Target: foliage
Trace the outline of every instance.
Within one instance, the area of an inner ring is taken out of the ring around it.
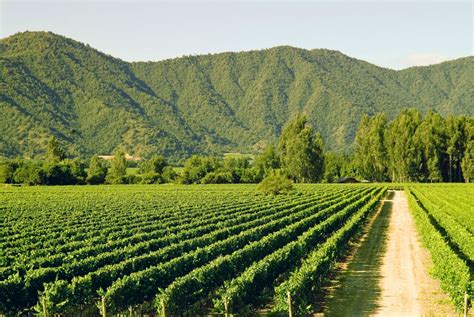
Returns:
[[[65,159],[65,151],[63,150],[55,136],[51,136],[48,141],[48,146],[46,154],[46,160],[50,163],[57,163]]]
[[[326,152],[324,160],[324,176],[323,181],[329,183],[334,183],[338,179],[344,177],[350,177],[361,178],[360,174],[359,169],[356,164],[352,155],[348,154],[341,154],[333,152]]]
[[[299,113],[286,124],[279,141],[279,149],[281,153],[281,159],[283,168],[286,174],[292,179],[297,182],[316,182],[322,179],[324,168],[324,156],[323,152],[324,145],[320,135],[313,136],[313,129],[308,125],[306,115]]]
[[[355,160],[358,171],[362,177],[375,181],[416,182],[458,182],[470,180],[472,153],[471,144],[473,140],[474,120],[463,116],[451,116],[445,119],[439,114],[430,110],[426,116],[422,117],[417,109],[412,108],[404,110],[387,125],[384,114],[378,114],[373,117],[364,116],[360,124],[356,138]]]
[[[44,185],[71,185],[79,183],[73,172],[70,165],[65,164],[61,163],[48,163],[43,166],[44,176]]]
[[[163,182],[168,183],[174,182],[178,177],[178,175],[174,169],[170,166],[166,166],[163,170],[161,176],[163,180]]]
[[[14,178],[13,180],[15,170],[18,168],[18,164],[16,162],[8,160],[3,160],[1,161],[0,162],[0,183],[14,183]]]
[[[45,173],[40,163],[33,161],[23,161],[15,171],[13,175],[13,181],[16,183],[20,183],[30,185],[39,185],[45,183]]]
[[[96,304],[98,296],[104,296],[109,313],[118,313],[152,299],[182,276],[192,274],[185,280],[203,285],[205,289],[212,288],[214,279],[194,280],[199,268],[206,267],[206,276],[226,269],[223,263],[232,263],[227,273],[242,271],[253,263],[293,241],[325,219],[341,212],[331,223],[333,227],[342,224],[343,208],[353,202],[362,203],[381,187],[371,185],[345,187],[329,185],[320,186],[308,185],[299,188],[301,195],[277,196],[255,195],[255,185],[155,186],[136,185],[102,187],[92,186],[56,187],[0,187],[1,202],[12,217],[5,218],[6,235],[2,244],[2,264],[4,268],[0,272],[0,312],[13,314],[33,306],[42,298],[47,298],[48,312],[72,315],[80,309]],[[198,291],[192,294],[185,291],[182,304],[187,306],[191,298],[203,299],[208,295]],[[26,256],[18,255],[19,247]],[[219,281],[225,276],[217,274]],[[221,262],[224,256],[230,261]],[[57,199],[59,191],[62,199]]]
[[[207,174],[201,179],[200,183],[205,184],[218,184],[233,183],[234,178],[231,172],[211,172]]]
[[[214,171],[220,166],[220,162],[216,158],[210,157],[206,157],[194,155],[187,159],[182,170],[180,178],[180,182],[184,184],[188,184],[199,183],[206,175],[206,174]]]
[[[271,144],[266,146],[262,152],[256,157],[254,165],[255,166],[256,172],[259,178],[262,179],[266,176],[270,175],[273,171],[281,167],[280,162],[280,157],[274,145]]]
[[[111,161],[111,167],[106,177],[106,182],[110,184],[126,184],[127,182],[126,169],[127,171],[127,163],[124,150],[118,149],[114,151],[112,160]]]
[[[308,120],[321,134],[329,150],[341,152],[351,149],[357,127],[363,114],[386,113],[388,121],[392,119],[404,108],[415,105],[423,115],[431,107],[444,116],[451,114],[473,115],[474,97],[470,94],[474,69],[474,57],[469,57],[427,67],[415,67],[400,71],[386,69],[325,49],[307,50],[284,46],[259,51],[183,57],[164,61],[128,63],[97,51],[89,46],[53,33],[39,32],[23,32],[1,40],[0,88],[1,92],[0,153],[9,157],[44,157],[49,136],[53,133],[71,156],[90,157],[93,153],[110,154],[115,148],[122,147],[125,151],[145,158],[159,152],[174,163],[193,154],[218,155],[229,151],[256,152],[266,144],[275,143],[281,133],[281,128],[295,113],[303,111],[308,115]]]
[[[87,183],[92,185],[105,183],[104,182],[107,174],[107,168],[104,164],[103,159],[99,158],[96,154],[91,159],[87,173],[87,177],[86,179]]]
[[[288,193],[294,189],[293,182],[281,173],[276,172],[264,178],[259,184],[257,188],[262,193],[275,195],[284,194]]]
[[[140,172],[141,174],[148,173],[153,173],[162,174],[164,169],[168,164],[163,156],[154,155],[148,160],[146,160],[140,163]]]
[[[464,296],[467,292],[471,299],[474,291],[474,280],[472,274],[472,270],[462,257],[460,257],[458,252],[453,249],[449,240],[457,237],[462,241],[462,245],[473,250],[472,242],[469,246],[469,240],[463,241],[463,229],[459,232],[451,230],[453,225],[459,225],[465,212],[458,213],[460,218],[455,220],[446,214],[442,217],[446,217],[444,224],[438,222],[440,218],[432,216],[443,212],[434,205],[425,206],[426,203],[430,204],[430,200],[435,198],[437,194],[426,192],[427,187],[421,188],[410,186],[408,189],[408,202],[423,243],[430,252],[433,260],[433,273],[441,282],[442,289],[449,294],[453,302],[459,311],[462,309],[464,302]],[[458,199],[463,198],[460,194],[459,188],[445,188],[440,197],[446,197],[453,195]],[[472,189],[471,192],[464,191],[465,196],[472,205]],[[425,195],[429,193],[429,198],[420,193],[421,189],[425,189]],[[468,221],[466,224],[472,221],[472,216],[466,214]],[[439,229],[447,230],[447,235]],[[472,235],[468,234],[468,239],[472,240]],[[472,264],[472,252],[469,260]],[[441,203],[446,207],[446,202]]]
[[[386,115],[383,113],[379,113],[373,117],[363,116],[359,125],[355,140],[355,160],[359,170],[360,175],[365,179],[379,182],[388,180],[387,169],[388,162],[387,155],[387,151],[384,136],[386,129]]]

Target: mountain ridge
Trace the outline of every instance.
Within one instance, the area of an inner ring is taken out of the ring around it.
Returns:
[[[193,153],[218,154],[228,151],[255,152],[267,143],[276,141],[284,123],[297,111],[305,111],[317,131],[321,132],[330,150],[342,150],[350,148],[361,115],[384,111],[392,118],[404,107],[417,107],[423,113],[432,108],[444,115],[455,114],[474,115],[474,57],[466,57],[429,66],[414,67],[402,70],[392,70],[350,57],[338,51],[323,49],[306,50],[285,45],[262,50],[186,56],[154,62],[127,62],[101,52],[83,43],[49,32],[25,32],[0,40],[0,108],[5,115],[0,128],[0,154],[7,156],[37,156],[44,151],[48,134],[55,134],[73,155],[87,156],[96,153],[109,153],[119,145],[129,152],[144,155],[157,152],[180,159]]]

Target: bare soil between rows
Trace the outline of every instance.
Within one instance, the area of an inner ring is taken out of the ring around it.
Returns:
[[[325,316],[457,316],[447,296],[442,292],[439,282],[429,275],[429,270],[432,265],[430,254],[420,243],[413,219],[409,211],[407,199],[403,191],[395,191],[390,193],[368,231],[361,240],[356,250],[340,267],[341,273],[337,274],[338,278],[330,283],[326,298],[321,304],[320,312]]]

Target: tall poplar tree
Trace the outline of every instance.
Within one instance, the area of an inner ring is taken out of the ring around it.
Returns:
[[[389,161],[389,173],[393,181],[402,182],[419,181],[421,174],[420,169],[422,161],[420,148],[416,144],[415,134],[417,129],[421,122],[421,116],[417,109],[412,108],[403,110],[388,126],[385,135],[387,152]]]
[[[46,156],[46,160],[50,163],[57,163],[65,159],[66,155],[64,150],[59,143],[55,136],[51,136],[48,141],[48,144]]]
[[[422,157],[422,163],[420,169],[420,181],[441,182],[447,179],[447,166],[448,160],[446,152],[447,150],[447,144],[446,121],[442,116],[435,112],[430,110],[424,118],[416,131],[415,146],[420,149]]]
[[[284,128],[280,138],[279,147],[283,169],[290,178],[297,182],[317,182],[322,179],[324,171],[324,144],[320,134],[313,135],[313,130],[308,123],[306,115],[297,113],[293,119],[288,122]]]
[[[447,143],[448,165],[448,177],[450,182],[459,182],[463,181],[461,163],[465,154],[466,150],[467,143],[468,137],[468,129],[469,122],[465,116],[454,116],[450,115],[447,120],[447,127],[448,139]]]
[[[361,176],[367,179],[375,181],[383,181],[387,180],[387,153],[384,136],[387,123],[386,117],[384,113],[378,113],[373,118],[366,115],[362,118],[356,135],[355,144],[355,159]]]
[[[118,150],[114,152],[114,156],[111,162],[111,174],[118,176],[121,176],[126,175],[127,164],[124,151]]]

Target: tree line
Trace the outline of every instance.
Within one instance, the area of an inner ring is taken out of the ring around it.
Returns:
[[[371,117],[363,116],[356,134],[354,159],[360,176],[372,181],[417,182],[468,182],[472,179],[474,172],[474,117],[458,116],[450,116],[445,118],[433,111],[429,111],[423,118],[418,110],[413,108],[401,111],[399,115],[389,122],[384,113],[379,113]]]
[[[138,163],[138,174],[128,174],[127,169],[131,163],[126,160],[125,151],[119,150],[114,151],[112,160],[106,161],[95,155],[86,162],[78,158],[70,159],[54,136],[49,139],[47,152],[43,160],[13,159],[0,161],[0,182],[37,185],[110,184],[154,184],[174,182],[183,184],[258,183],[267,178],[263,185],[272,184],[272,191],[278,191],[289,184],[285,180],[302,183],[333,182],[342,177],[350,176],[376,182],[469,182],[474,176],[474,117],[452,116],[445,118],[433,111],[429,111],[423,118],[417,109],[405,109],[389,123],[384,113],[363,117],[358,128],[352,153],[338,153],[325,151],[324,144],[320,134],[315,132],[309,123],[306,114],[297,113],[284,127],[277,146],[270,144],[257,156],[237,155],[221,158],[210,156],[193,155],[186,160],[179,174],[162,155],[156,155]]]

